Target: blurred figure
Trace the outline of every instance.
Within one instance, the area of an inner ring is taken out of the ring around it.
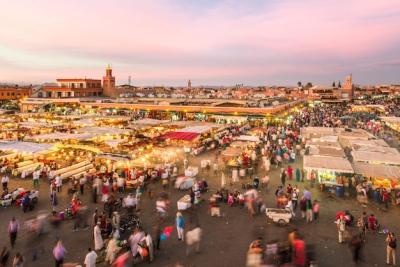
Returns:
[[[63,245],[61,240],[58,240],[57,244],[56,245],[53,249],[53,256],[55,260],[55,267],[60,267],[63,265],[64,261],[64,259],[66,251]]]
[[[192,230],[187,232],[186,235],[186,242],[187,246],[186,255],[189,256],[191,248],[191,247],[195,247],[196,252],[199,252],[200,248],[200,243],[201,239],[202,231],[199,225],[198,225]]]
[[[363,241],[361,237],[361,234],[357,234],[353,235],[350,241],[349,246],[351,250],[353,261],[356,265],[357,264],[361,261],[361,252],[363,244]]]
[[[95,251],[94,251],[90,248],[88,248],[88,252],[85,257],[84,263],[86,267],[96,267],[96,265],[97,255]]]
[[[106,252],[105,262],[111,265],[114,261],[118,252],[120,249],[120,248],[117,243],[118,241],[114,236],[108,243],[107,245]]]
[[[9,252],[6,246],[4,246],[0,253],[0,267],[6,267],[8,260],[9,256]]]
[[[24,259],[22,255],[18,252],[17,252],[13,260],[13,267],[23,267]]]
[[[11,221],[10,221],[8,226],[8,230],[10,241],[11,247],[13,248],[15,244],[18,232],[20,227],[19,222],[14,218],[16,217],[12,217]]]
[[[247,255],[247,259],[246,266],[249,267],[257,267],[261,266],[262,262],[262,258],[263,248],[262,239],[260,236],[259,238],[255,240],[250,244],[249,249]]]

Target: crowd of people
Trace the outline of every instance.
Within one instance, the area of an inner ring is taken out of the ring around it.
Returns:
[[[303,220],[307,223],[317,223],[320,219],[320,208],[324,203],[313,197],[310,188],[316,182],[311,179],[309,183],[303,168],[298,167],[298,160],[305,153],[304,140],[300,133],[300,127],[311,126],[336,127],[349,123],[342,118],[350,113],[348,107],[341,105],[325,107],[316,105],[303,108],[300,112],[291,114],[291,121],[283,123],[273,123],[263,127],[259,135],[261,142],[257,146],[253,146],[236,167],[228,168],[221,158],[220,153],[234,137],[246,131],[252,127],[233,127],[215,144],[216,154],[215,162],[204,167],[200,176],[209,177],[221,175],[230,179],[233,169],[247,169],[246,175],[238,181],[233,178],[227,182],[221,182],[221,186],[210,187],[206,179],[196,182],[189,190],[191,207],[189,211],[175,213],[170,203],[170,186],[174,181],[189,165],[187,157],[177,164],[166,164],[160,168],[141,169],[137,168],[123,169],[110,171],[100,166],[95,171],[74,178],[64,185],[61,176],[51,174],[51,168],[44,172],[35,172],[32,179],[33,188],[40,188],[42,183],[49,182],[49,199],[51,210],[47,219],[53,227],[57,227],[68,218],[74,219],[73,231],[86,230],[91,231],[93,239],[84,256],[84,264],[91,267],[102,261],[115,266],[124,266],[129,262],[137,263],[154,261],[162,243],[173,235],[186,244],[186,254],[191,255],[193,250],[200,251],[203,229],[197,219],[190,227],[186,220],[197,212],[196,206],[203,204],[202,195],[208,194],[209,215],[219,217],[223,216],[221,210],[245,206],[251,218],[264,213],[268,206],[263,195],[273,193],[270,183],[272,179],[280,181],[275,191],[276,207],[289,211],[297,222]],[[265,240],[261,237],[251,242],[247,255],[247,266],[314,266],[316,259],[314,250],[296,229],[291,229],[286,240]],[[357,221],[350,213],[342,212],[335,219],[339,243],[347,242],[352,250],[354,262],[359,262],[366,232],[374,233],[379,231],[379,225],[374,215],[363,214]],[[140,220],[144,196],[154,202],[155,214],[152,225],[144,225]],[[60,238],[56,243],[52,252],[56,266],[63,266],[68,252]],[[394,233],[387,231],[387,263],[396,264],[396,239]],[[11,250],[15,247],[21,229],[20,222],[15,218],[11,218],[8,227]],[[45,220],[38,215],[31,223],[31,230],[39,235],[44,231]],[[10,174],[5,168],[1,179],[3,192],[8,192],[10,181]],[[27,256],[16,252],[13,259],[13,266],[23,266]],[[0,262],[5,266],[11,252],[5,246],[0,255]],[[64,191],[68,193],[69,203],[60,203],[59,198]],[[127,180],[134,180],[136,184],[128,189]],[[278,170],[280,177],[272,177],[272,170]],[[171,216],[175,218],[173,227],[168,219]],[[94,211],[90,211],[89,205],[98,207]],[[7,167],[7,162],[2,162],[1,168]],[[349,234],[349,228],[358,230]]]

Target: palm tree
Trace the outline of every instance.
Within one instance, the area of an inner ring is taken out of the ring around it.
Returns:
[[[332,83],[332,87],[335,87],[336,86],[335,81]]]

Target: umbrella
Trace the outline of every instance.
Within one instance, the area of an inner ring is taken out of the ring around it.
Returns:
[[[311,192],[307,190],[305,190],[304,193],[304,197],[309,200],[311,199]]]

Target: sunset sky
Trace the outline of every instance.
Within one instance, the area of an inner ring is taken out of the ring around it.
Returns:
[[[343,79],[345,75],[352,73],[356,83],[362,84],[377,83],[400,83],[400,0],[268,0],[264,1],[236,0],[219,1],[207,0],[165,0],[143,1],[120,0],[116,1],[88,0],[53,1],[47,0],[22,1],[4,1],[1,6],[0,49],[0,82],[21,82],[30,83],[53,82],[56,78],[75,77],[101,78],[108,62],[112,65],[118,84],[126,83],[130,74],[134,85],[184,85],[190,77],[194,85],[229,85],[240,83],[251,85],[293,85],[300,80],[304,82],[311,81],[317,84],[331,84],[333,80]]]

